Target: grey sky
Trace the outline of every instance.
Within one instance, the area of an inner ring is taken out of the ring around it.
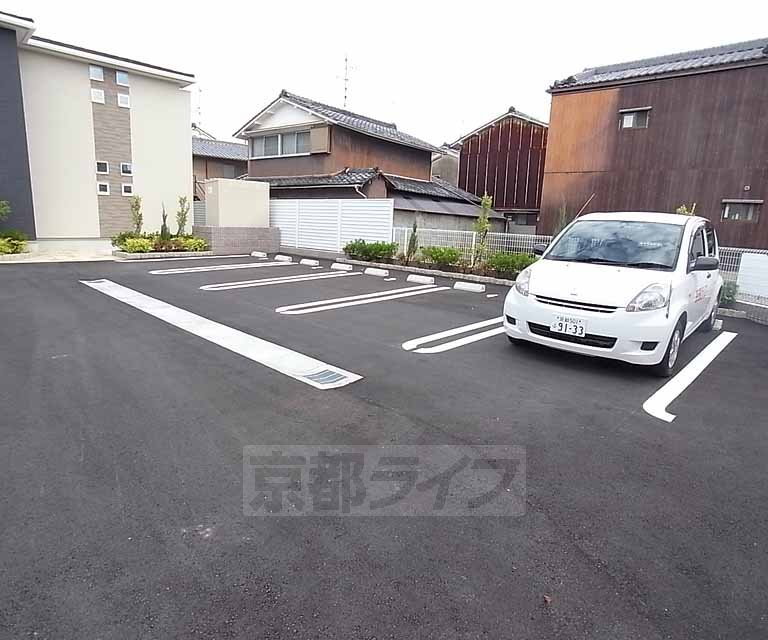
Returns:
[[[0,0],[0,10],[31,17],[37,22],[37,35],[195,73],[199,89],[193,90],[193,121],[199,101],[201,126],[224,139],[284,89],[341,107],[343,100],[344,55],[349,55],[351,68],[348,109],[396,123],[400,129],[436,144],[453,140],[512,107],[548,121],[549,105],[548,85],[583,68],[768,36],[768,3],[731,0],[726,4],[681,0],[630,2],[428,2],[333,3],[309,2],[170,2],[138,0],[112,7],[107,3],[49,0]]]

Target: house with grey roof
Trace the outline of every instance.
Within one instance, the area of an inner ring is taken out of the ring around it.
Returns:
[[[283,91],[279,96],[245,123],[234,135],[247,142],[248,156],[247,179],[269,182],[271,198],[392,198],[394,202],[394,226],[411,226],[414,220],[423,228],[470,229],[480,210],[478,197],[445,181],[431,177],[432,154],[439,152],[438,147],[400,130],[395,123],[376,119]],[[494,214],[493,229],[504,230],[504,217]]]
[[[724,246],[768,248],[768,125],[768,38],[584,69],[551,84],[552,105],[544,175],[539,231],[548,234],[582,211],[652,211],[673,212],[683,204],[712,221]]]
[[[193,178],[194,198],[197,201],[205,199],[205,191],[202,185],[203,181],[212,178],[237,178],[247,174],[248,151],[247,145],[240,143],[217,140],[209,135],[199,135],[203,130],[193,130],[197,135],[192,135]]]

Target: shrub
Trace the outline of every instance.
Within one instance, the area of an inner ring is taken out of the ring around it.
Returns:
[[[176,239],[179,249],[187,251],[206,251],[208,247],[207,243],[204,239],[195,237],[182,237]]]
[[[0,233],[0,254],[15,254],[24,252],[27,245],[28,236],[21,231],[13,230],[2,230]]]
[[[449,266],[458,263],[461,258],[461,251],[458,249],[449,247],[428,246],[430,247],[422,247],[421,250],[422,254],[431,262],[439,266]]]
[[[377,242],[368,243],[364,240],[358,239],[349,243],[344,247],[344,251],[349,257],[369,261],[379,261],[392,258],[395,254],[398,247],[397,243]]]
[[[186,196],[180,196],[178,200],[179,206],[176,215],[176,220],[178,228],[177,236],[182,236],[186,227],[190,205]]]
[[[154,247],[152,240],[148,238],[138,237],[127,238],[123,245],[125,251],[131,253],[144,253],[151,252]]]
[[[142,237],[134,231],[126,231],[118,234],[112,237],[111,240],[112,245],[122,250],[124,250],[125,243],[128,239],[132,239]]]
[[[162,220],[159,237],[160,241],[164,243],[168,243],[171,238],[171,234],[169,229],[167,225],[167,213],[163,202],[162,207],[162,215],[161,213]]]
[[[720,294],[720,304],[727,307],[735,304],[738,292],[738,283],[731,281],[726,281],[723,285]]]
[[[414,221],[411,234],[409,238],[407,247],[406,252],[404,258],[404,262],[407,266],[414,257],[418,251],[418,232],[417,223],[418,222]]]
[[[6,220],[10,215],[11,211],[11,207],[9,202],[5,200],[0,200],[0,221]]]
[[[500,252],[492,255],[486,260],[486,266],[495,271],[500,275],[509,276],[516,276],[517,274],[535,261],[535,257],[528,254],[520,253],[510,253]]]
[[[137,237],[141,234],[143,223],[143,215],[141,210],[142,200],[140,196],[135,195],[130,198],[130,206],[132,222],[134,229],[135,237]]]

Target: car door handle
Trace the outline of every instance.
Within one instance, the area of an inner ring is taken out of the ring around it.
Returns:
[[[707,279],[711,279],[712,275],[711,274],[707,274]]]

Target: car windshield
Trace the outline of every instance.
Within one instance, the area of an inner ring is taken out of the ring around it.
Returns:
[[[574,223],[546,254],[545,259],[587,263],[617,265],[636,268],[673,270],[677,259],[684,226],[680,225],[640,221],[584,220]]]

